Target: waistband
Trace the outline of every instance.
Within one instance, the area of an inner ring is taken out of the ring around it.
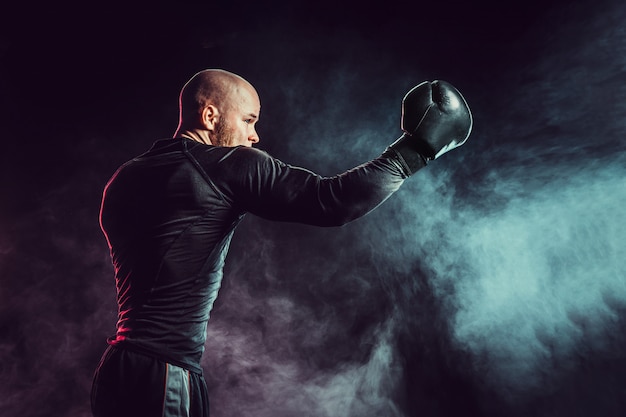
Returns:
[[[200,365],[197,365],[180,361],[166,356],[167,355],[158,354],[142,347],[127,341],[121,341],[109,339],[107,342],[111,347],[116,348],[123,349],[142,355],[150,357],[154,359],[180,367],[201,376],[203,375],[203,370]]]

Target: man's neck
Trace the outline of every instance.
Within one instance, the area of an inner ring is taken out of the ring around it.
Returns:
[[[174,135],[175,138],[185,138],[209,145],[212,145],[212,143],[209,136],[209,132],[205,130],[191,129],[179,129]]]

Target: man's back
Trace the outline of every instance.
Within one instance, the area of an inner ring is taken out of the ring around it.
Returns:
[[[109,341],[112,345],[124,344],[182,366],[198,369],[206,335],[206,326],[211,308],[221,283],[223,263],[233,230],[243,215],[228,203],[206,174],[207,158],[203,160],[205,168],[200,167],[187,149],[188,140],[165,140],[157,142],[151,150],[123,165],[111,179],[105,190],[101,212],[101,224],[110,246],[118,290],[119,317],[117,335]],[[208,149],[208,158],[222,159],[229,148],[202,147]]]

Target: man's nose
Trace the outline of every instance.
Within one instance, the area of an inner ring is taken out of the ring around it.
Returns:
[[[248,140],[253,143],[257,143],[260,141],[260,137],[259,136],[256,132],[257,131],[254,131],[249,135]]]

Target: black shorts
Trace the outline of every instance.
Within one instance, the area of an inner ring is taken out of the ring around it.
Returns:
[[[92,414],[97,417],[208,417],[210,413],[206,383],[202,375],[139,353],[125,349],[109,346],[105,352],[94,376],[91,395]]]

